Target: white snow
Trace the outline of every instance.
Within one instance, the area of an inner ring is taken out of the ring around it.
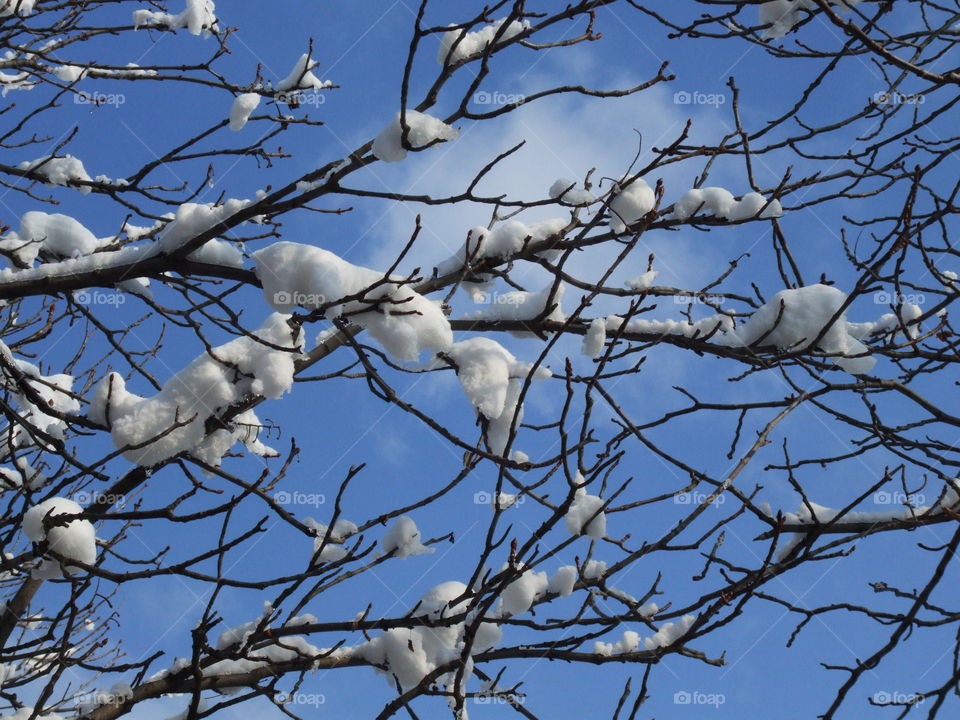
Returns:
[[[46,528],[43,521],[48,515],[53,518],[59,515],[81,515],[84,509],[73,501],[60,497],[54,497],[33,506],[24,514],[23,529],[28,538],[35,543],[47,540],[49,549],[65,557],[62,569],[59,562],[51,558],[44,560],[40,567],[34,572],[34,577],[49,578],[60,577],[63,573],[72,574],[82,571],[79,567],[70,564],[69,559],[91,565],[96,561],[96,542],[94,526],[89,521],[82,519],[71,520],[68,524]]]
[[[400,285],[398,276],[388,279],[382,273],[349,263],[329,251],[313,246],[285,241],[276,243],[252,254],[267,302],[275,309],[288,312],[297,307],[313,309],[330,304],[324,315],[331,320],[343,316],[365,329],[394,357],[402,360],[417,361],[423,351],[440,352],[449,348],[452,342],[452,330],[440,304],[417,293],[407,285]],[[354,299],[342,303],[344,298],[362,296],[364,300]]]
[[[15,14],[19,16],[25,16],[30,15],[33,11],[36,0],[0,0],[0,17],[5,17]]]
[[[84,67],[77,65],[60,65],[53,68],[52,71],[57,78],[66,83],[73,83],[86,76],[87,71]]]
[[[655,270],[650,270],[642,274],[627,280],[625,284],[628,289],[636,291],[641,291],[649,289],[659,274],[659,271]]]
[[[468,399],[481,414],[490,421],[488,429],[488,438],[493,452],[502,453],[505,448],[513,416],[518,412],[517,427],[522,417],[522,408],[517,412],[517,404],[521,388],[521,378],[525,378],[533,369],[533,365],[519,361],[499,343],[486,337],[476,337],[454,343],[447,352],[458,368],[458,378]],[[533,373],[533,379],[546,379],[552,375],[548,369],[539,366]]]
[[[638,632],[628,630],[624,632],[621,640],[614,644],[596,641],[594,647],[594,653],[603,656],[608,656],[634,652],[638,649],[640,642],[640,637]]]
[[[559,568],[549,582],[547,590],[551,593],[555,593],[560,597],[566,597],[572,594],[576,582],[578,578],[577,568],[571,565],[567,565]]]
[[[532,570],[525,570],[521,575],[506,586],[501,594],[500,615],[516,615],[525,613],[530,610],[534,602],[546,594],[548,590],[549,581],[546,572],[536,572]],[[507,570],[510,566],[506,563],[500,570]]]
[[[152,397],[144,398],[127,391],[122,377],[115,372],[107,376],[96,387],[88,412],[89,419],[110,427],[113,442],[130,462],[149,467],[182,452],[196,450],[208,462],[215,464],[236,440],[244,441],[251,452],[268,449],[256,440],[256,416],[249,411],[236,419],[236,431],[219,430],[208,440],[205,436],[205,423],[207,419],[245,397],[258,396],[278,398],[292,387],[295,360],[302,345],[302,330],[294,337],[285,315],[274,313],[252,334],[264,342],[245,335],[213,349],[213,355],[204,353],[168,380],[161,391]],[[270,345],[285,349],[273,349]]]
[[[185,27],[191,34],[199,36],[202,32],[204,37],[208,37],[213,33],[219,33],[219,28],[216,22],[215,7],[213,0],[186,0],[186,8],[176,15],[144,9],[133,11],[133,24],[135,28],[146,26],[160,26],[175,30]]]
[[[505,258],[520,252],[529,244],[537,245],[559,234],[567,226],[567,221],[561,218],[552,218],[529,225],[517,220],[512,220],[498,224],[492,231],[479,225],[468,232],[466,241],[454,256],[438,265],[438,271],[441,275],[456,271],[465,265],[486,257]]]
[[[297,61],[287,76],[276,84],[276,90],[285,93],[292,91],[323,89],[332,85],[331,81],[321,81],[311,70],[319,65],[318,61],[312,59],[305,52]]]
[[[11,231],[0,238],[0,249],[12,255],[23,265],[31,265],[42,250],[61,258],[68,258],[92,253],[100,244],[96,236],[74,218],[60,214],[50,214],[39,211],[29,211],[22,216],[19,231]]]
[[[746,346],[758,343],[783,349],[798,350],[807,348],[846,301],[846,294],[834,287],[818,284],[800,288],[781,290],[752,315],[746,323],[733,334]],[[826,353],[838,353],[833,362],[851,374],[869,373],[876,361],[869,354],[869,349],[849,332],[847,319],[844,312],[818,342],[818,348]]]
[[[595,358],[600,356],[603,352],[606,339],[606,333],[607,323],[605,318],[596,318],[591,321],[588,331],[584,336],[581,350],[582,354],[590,358]]]
[[[55,438],[62,439],[67,427],[66,422],[47,414],[47,409],[67,414],[74,414],[80,410],[80,403],[70,394],[75,378],[66,374],[43,375],[38,367],[28,362],[14,357],[8,347],[0,341],[0,353],[4,356],[7,365],[12,365],[22,374],[27,385],[32,389],[39,400],[37,404],[15,384],[14,373],[5,370],[3,374],[3,384],[10,389],[16,400],[18,414],[28,425]],[[38,443],[44,445],[43,441],[37,441],[18,424],[13,426],[4,434],[3,440],[9,448],[29,447]]]
[[[234,267],[239,268],[243,266],[243,253],[235,244],[216,239],[212,239],[206,242],[196,250],[189,254],[189,259],[200,262],[218,265],[224,267]]]
[[[656,200],[654,192],[643,178],[636,178],[622,189],[618,186],[618,192],[610,203],[610,228],[614,233],[619,234],[625,232],[626,228],[636,223],[649,213],[655,206]]]
[[[179,206],[171,221],[167,223],[158,236],[158,246],[163,252],[173,253],[193,238],[229,218],[248,205],[251,201],[243,199],[229,199],[220,204],[187,202]]]
[[[644,638],[644,646],[649,650],[671,646],[678,639],[685,634],[695,621],[695,616],[691,615],[684,615],[677,623],[672,622],[664,623],[653,636]]]
[[[22,170],[31,171],[45,178],[48,186],[68,186],[77,182],[92,182],[91,178],[87,173],[81,160],[68,154],[62,157],[44,156],[32,161],[21,162],[18,167]],[[86,186],[76,186],[82,194],[88,194],[92,188]]]
[[[763,31],[761,38],[768,39],[779,38],[786,34],[798,23],[802,20],[805,14],[802,10],[816,11],[817,6],[814,0],[773,0],[759,4],[759,25],[772,25]],[[832,0],[831,4],[838,5],[843,12],[848,12],[849,8],[858,4],[861,0]]]
[[[503,294],[487,296],[493,300],[488,306],[473,313],[471,317],[478,320],[490,320],[523,321],[536,319],[557,322],[563,322],[566,318],[561,306],[566,287],[562,282],[555,289],[552,282],[542,290],[533,292],[521,291],[513,291]],[[548,307],[552,307],[549,313],[544,314]]]
[[[733,320],[729,315],[717,314],[694,321],[692,324],[686,320],[651,320],[644,318],[634,318],[628,321],[618,316],[609,316],[606,320],[607,332],[622,330],[626,332],[659,335],[678,335],[690,338],[707,336],[714,333],[711,337],[715,342],[731,344],[724,334],[733,330]]]
[[[437,141],[455,141],[459,136],[459,130],[430,115],[407,109],[405,116],[405,122],[408,127],[407,140],[408,147],[421,148]],[[407,150],[402,143],[401,113],[397,113],[395,118],[373,141],[372,152],[380,160],[386,162],[400,162],[407,156]]]
[[[596,200],[592,193],[583,188],[577,188],[577,182],[565,178],[560,178],[553,183],[550,187],[548,193],[551,198],[556,199],[563,203],[575,206],[588,205]]]
[[[381,546],[385,555],[393,552],[396,558],[405,558],[410,556],[434,553],[434,549],[424,545],[420,542],[421,534],[414,521],[408,516],[399,516],[381,540]]]
[[[783,217],[782,207],[778,200],[767,201],[762,194],[754,192],[746,193],[739,202],[734,198],[733,194],[721,187],[707,187],[688,190],[674,206],[673,215],[676,219],[683,221],[698,213],[708,214],[730,221],[746,220],[754,217],[767,218]]]
[[[468,32],[461,29],[447,31],[442,37],[438,51],[437,62],[442,65],[447,64],[454,64],[480,56],[489,46],[495,42],[499,45],[509,40],[530,27],[528,21],[511,21],[504,29],[500,30],[507,18],[502,18],[476,31]],[[500,36],[496,37],[499,30]]]
[[[568,531],[573,535],[587,535],[593,538],[602,539],[606,534],[606,516],[602,509],[605,500],[597,496],[587,494],[585,488],[577,488],[575,499],[565,515],[565,520]]]
[[[336,562],[347,556],[347,550],[341,547],[345,540],[357,532],[358,528],[356,524],[343,518],[336,520],[327,537],[328,526],[308,520],[307,524],[311,526],[316,535],[313,546],[313,552],[318,562]],[[326,537],[326,544],[323,543]]]
[[[229,115],[229,126],[232,131],[240,131],[246,124],[250,116],[259,105],[261,100],[260,94],[256,93],[242,93],[236,97],[232,104]]]

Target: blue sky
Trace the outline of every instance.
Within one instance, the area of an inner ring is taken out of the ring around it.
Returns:
[[[369,188],[434,193],[459,189],[496,153],[523,139],[527,148],[495,171],[479,190],[538,200],[557,177],[620,176],[642,143],[641,165],[693,117],[692,142],[715,142],[731,128],[728,76],[736,76],[745,124],[755,126],[785,111],[822,61],[773,62],[760,47],[729,41],[671,41],[656,22],[626,7],[597,13],[602,42],[539,53],[517,48],[503,53],[482,89],[490,93],[528,93],[565,81],[613,89],[647,80],[667,58],[677,80],[623,100],[595,100],[572,96],[549,99],[488,123],[461,123],[461,139],[393,166],[376,165],[350,179]],[[199,201],[250,196],[258,189],[288,182],[370,140],[397,112],[402,64],[415,8],[403,2],[323,3],[289,0],[280,7],[265,3],[220,3],[221,27],[239,27],[218,70],[235,81],[250,81],[259,62],[266,78],[282,79],[313,37],[319,76],[340,86],[306,109],[323,127],[294,129],[276,140],[295,157],[261,169],[248,159],[220,164],[214,183],[200,194]],[[817,617],[789,651],[784,646],[797,620],[780,607],[754,600],[744,615],[694,646],[714,657],[725,651],[728,665],[719,669],[672,655],[653,671],[650,700],[638,716],[679,718],[812,717],[825,708],[844,675],[826,671],[817,663],[848,664],[873,652],[884,640],[875,627],[848,616]],[[359,523],[446,482],[461,468],[462,455],[428,429],[367,393],[362,379],[296,385],[292,397],[265,405],[259,413],[284,429],[272,444],[282,449],[294,437],[302,454],[281,489],[332,497],[350,465],[368,463],[347,496],[343,515]],[[90,90],[124,93],[125,103],[100,107],[66,104],[37,124],[55,140],[76,122],[82,129],[67,151],[83,158],[89,173],[123,177],[168,147],[226,116],[232,97],[203,87],[97,81]],[[375,600],[374,614],[400,614],[439,581],[467,578],[484,536],[490,509],[474,504],[474,493],[493,489],[495,469],[483,464],[456,492],[414,516],[428,538],[455,531],[457,543],[439,546],[435,554],[391,562],[305,608],[323,620],[350,617]],[[429,268],[454,252],[470,227],[489,221],[489,208],[477,206],[426,208],[374,200],[346,199],[354,211],[338,216],[298,211],[283,219],[283,239],[322,245],[355,263],[388,267],[421,212],[425,230],[403,268]],[[620,282],[644,271],[648,252],[656,254],[661,283],[696,289],[720,273],[732,257],[749,253],[737,275],[741,288],[754,281],[767,296],[783,287],[774,267],[767,222],[707,232],[653,232],[613,280]],[[616,384],[616,395],[638,423],[687,403],[669,387],[678,383],[712,401],[786,396],[789,389],[775,370],[732,385],[738,367],[663,347],[652,353],[642,374]],[[879,579],[912,587],[916,570],[932,563],[921,551],[905,565],[894,562],[908,542],[936,545],[950,536],[935,525],[913,534],[873,538],[851,560],[818,562],[774,582],[769,590],[804,607],[832,600],[877,601],[867,583]],[[169,659],[183,654],[210,590],[173,577],[126,585],[118,599],[129,660],[163,649]],[[638,683],[643,667],[576,667],[541,662],[513,665],[504,680],[523,681],[531,710],[543,718],[610,715],[626,676]],[[837,237],[843,213],[866,217],[884,202],[903,201],[893,191],[883,199],[789,212],[782,222],[808,283],[825,273],[840,286],[852,281]],[[851,438],[834,423],[803,409],[779,426],[769,446],[739,480],[740,487],[765,486],[758,498],[788,512],[799,502],[781,474],[760,471],[780,459],[780,442],[789,435],[795,456],[841,453]],[[703,557],[670,553],[638,564],[617,578],[616,585],[638,596],[663,572],[661,603],[682,607],[721,581],[715,573],[699,584],[689,579],[702,568]],[[317,673],[301,690],[326,697],[320,712],[367,717],[393,694],[389,684],[366,668]],[[466,438],[474,437],[472,412],[452,373],[389,374],[400,392]],[[725,456],[736,417],[678,424],[650,436],[718,477],[732,466]],[[213,40],[144,31],[102,46],[102,59],[141,63],[194,61],[211,51]],[[824,123],[854,112],[884,87],[873,68],[856,58],[811,101],[807,119]],[[273,522],[248,552],[235,553],[236,572],[249,579],[303,566],[312,551],[310,541]],[[937,637],[918,633],[855,692],[912,692],[898,668],[913,667],[918,677],[950,666]],[[871,455],[829,471],[811,469],[803,478],[815,501],[838,508],[880,474],[889,457]],[[146,523],[127,544],[145,555],[171,544],[175,558],[216,536],[217,525],[193,528]],[[681,488],[687,481],[641,448],[637,448],[614,482],[632,477],[643,493]],[[60,189],[53,195],[100,237],[114,233],[123,219],[109,202]],[[654,536],[677,520],[684,507],[675,515],[639,510],[610,517],[611,535]],[[217,604],[227,626],[252,620],[270,595],[251,591],[225,591]],[[533,385],[526,404],[528,423],[552,419],[563,400],[558,380]],[[756,564],[766,547],[751,540],[763,528],[748,523],[729,530],[724,549],[734,560]],[[809,165],[785,152],[767,154],[755,165],[760,185],[769,189],[791,163],[799,177]],[[173,340],[153,369],[161,379],[200,352],[199,344]],[[703,164],[672,165],[663,172],[669,203],[691,187]],[[742,164],[721,160],[709,179],[739,195],[750,190]],[[149,505],[186,488],[175,468],[156,475],[144,495]],[[435,3],[430,23],[461,22],[478,3]],[[552,351],[547,364],[561,371],[566,356],[586,372],[578,340],[564,340]],[[257,326],[269,309],[255,293],[242,295],[247,325]],[[182,698],[139,707],[133,717],[163,717],[183,707]],[[528,504],[507,513],[521,535],[540,519]],[[535,458],[551,453],[550,443],[524,432],[516,444]],[[27,197],[7,192],[2,206],[11,219],[36,206]],[[173,168],[168,182],[202,180],[205,162]],[[421,91],[437,68],[430,46],[416,69],[416,85]],[[120,325],[146,311],[133,300],[103,316]],[[522,360],[537,357],[538,340],[501,340]],[[718,706],[675,703],[678,691],[724,697]],[[575,261],[586,278],[612,254],[601,249]],[[831,29],[815,22],[802,31],[810,42],[837,43]],[[221,133],[225,143],[250,142],[267,125],[253,122],[239,134]],[[852,320],[872,320],[887,309],[863,300],[850,313]],[[722,97],[713,105],[678,103],[678,92]],[[539,290],[546,276],[519,268],[517,279]],[[255,474],[259,460],[228,460],[227,469]],[[342,351],[315,367],[317,373],[333,371],[347,361]],[[473,718],[500,717],[506,709],[473,704]],[[298,516],[328,517],[330,505],[295,508]],[[534,221],[561,214],[554,208],[539,208],[521,216]],[[253,523],[266,509],[251,505],[238,520]],[[48,351],[51,365],[79,328]],[[617,560],[616,548],[599,545],[594,557]],[[587,551],[585,538],[569,551],[565,563]],[[659,315],[677,318],[680,307],[662,303]],[[454,302],[458,314],[473,309],[462,294]],[[596,421],[609,430],[609,413],[598,407]],[[272,718],[281,714],[258,701],[257,712]],[[451,109],[451,96],[441,98],[437,116]],[[558,603],[540,611],[553,618],[564,606]],[[247,717],[250,711],[230,709],[224,717]],[[615,312],[616,305],[604,301],[595,312]],[[338,638],[309,638],[321,647]],[[153,325],[136,334],[148,342]],[[28,149],[16,162],[42,154]],[[786,208],[804,199],[787,196]],[[773,416],[758,414],[753,427]]]

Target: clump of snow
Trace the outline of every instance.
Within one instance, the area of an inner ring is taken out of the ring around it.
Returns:
[[[760,4],[759,11],[759,25],[772,25],[763,31],[761,37],[765,39],[772,39],[781,37],[786,34],[803,19],[802,10],[814,11],[817,7],[815,0],[772,0]],[[841,10],[845,12],[860,2],[860,0],[832,0],[831,4],[839,6]]]
[[[624,632],[621,640],[614,644],[596,641],[594,647],[594,653],[603,656],[608,656],[634,652],[639,647],[640,641],[640,637],[637,632],[628,630]]]
[[[505,510],[517,504],[518,496],[514,494],[499,492],[495,498],[491,502],[494,508],[501,510]]]
[[[589,560],[584,566],[582,574],[584,578],[589,580],[602,578],[606,574],[607,568],[607,564],[605,561],[593,560]]]
[[[744,345],[762,344],[790,350],[807,349],[845,302],[847,295],[835,287],[817,284],[800,288],[782,290],[753,314],[743,327],[734,332],[737,337]],[[869,355],[869,348],[850,333],[846,315],[842,314],[830,327],[817,344],[819,349],[826,353],[837,354],[832,361],[850,374],[861,374],[869,372],[875,364],[875,359]]]
[[[499,45],[513,38],[530,27],[529,22],[515,20],[503,27],[507,18],[503,18],[472,32],[467,32],[462,29],[449,30],[442,36],[437,58],[437,62],[442,65],[453,65],[480,56],[495,42]]]
[[[547,589],[551,593],[555,593],[560,597],[566,597],[572,594],[576,582],[578,578],[577,567],[570,565],[560,567],[550,580]]]
[[[69,186],[78,182],[92,182],[91,178],[87,173],[82,162],[77,158],[69,154],[62,157],[44,156],[35,160],[21,162],[18,167],[23,170],[32,172],[45,178],[47,186]],[[76,186],[81,193],[88,194],[92,188],[88,186]]]
[[[159,248],[168,254],[176,251],[193,238],[229,218],[248,205],[250,200],[229,199],[221,204],[203,203],[185,203],[179,206],[171,221],[167,223],[161,232],[158,239]]]
[[[513,220],[498,224],[492,231],[479,225],[468,232],[466,242],[460,247],[455,255],[437,266],[438,273],[442,275],[457,271],[466,265],[487,257],[498,258],[505,258],[520,252],[529,244],[537,245],[560,234],[567,225],[567,221],[561,218],[552,218],[529,225],[519,221]],[[483,288],[476,288],[477,293],[483,292]]]
[[[604,500],[597,496],[587,494],[585,488],[578,488],[573,502],[565,515],[565,520],[568,531],[573,535],[587,535],[594,538],[600,539],[606,536],[606,516],[602,509],[604,505]]]
[[[75,574],[82,570],[68,561],[74,560],[91,566],[96,560],[96,542],[94,526],[89,521],[82,519],[75,519],[64,525],[58,525],[48,528],[43,523],[48,516],[52,519],[60,515],[81,515],[84,509],[73,501],[60,497],[54,497],[31,507],[24,515],[23,528],[28,538],[35,543],[46,541],[50,549],[65,558],[63,565],[53,558],[46,559],[34,573],[35,577],[48,578],[59,577],[63,574]]]
[[[684,615],[680,620],[675,623],[672,622],[664,623],[653,636],[644,639],[644,646],[649,650],[654,650],[660,648],[668,647],[685,634],[693,624],[696,618],[692,615]]]
[[[584,336],[581,350],[582,354],[590,358],[595,358],[600,356],[603,351],[606,339],[606,335],[607,323],[605,318],[595,318],[591,322],[588,330]]]
[[[81,66],[75,65],[60,65],[53,68],[52,71],[57,78],[66,83],[73,83],[85,77],[87,73],[87,69]]]
[[[232,104],[229,115],[229,126],[232,131],[239,131],[244,127],[253,111],[259,106],[261,99],[260,93],[242,93],[236,97]]]
[[[549,582],[546,572],[536,572],[532,570],[525,570],[519,577],[509,583],[501,593],[500,614],[505,615],[518,615],[529,611],[535,601],[547,594]],[[505,564],[500,570],[510,569],[509,564]]]
[[[234,244],[217,239],[213,239],[206,242],[196,250],[189,254],[189,259],[199,262],[218,265],[224,267],[234,267],[238,268],[243,266],[243,254]]]
[[[236,431],[219,430],[207,440],[205,429],[207,419],[249,395],[278,398],[292,387],[295,360],[302,346],[302,330],[295,335],[287,322],[288,316],[274,313],[250,336],[239,337],[200,356],[168,380],[156,396],[145,398],[128,392],[122,377],[115,372],[107,376],[96,387],[88,413],[89,418],[110,428],[113,442],[130,462],[149,467],[182,452],[197,451],[206,461],[215,464],[237,439],[243,441],[251,452],[270,450],[256,440],[257,417],[249,411],[236,419]]]
[[[328,533],[328,526],[311,521],[307,522],[316,535],[314,542],[313,549],[316,560],[322,562],[336,562],[346,557],[348,551],[341,546],[347,538],[358,532],[357,524],[342,518],[337,520]]]
[[[375,666],[379,671],[396,678],[403,688],[414,687],[440,666],[458,659],[463,651],[466,622],[454,624],[391,629],[356,648],[355,654]],[[467,595],[467,586],[458,581],[449,581],[440,584],[425,593],[410,612],[413,617],[426,617],[433,621],[454,617],[467,611],[469,601],[465,599],[457,600]],[[501,630],[494,622],[479,622],[470,654],[484,652],[500,642]],[[456,678],[455,670],[438,679],[441,685],[450,686]],[[472,660],[468,659],[464,680],[468,679],[472,672]],[[477,617],[468,617],[468,622],[476,622]]]
[[[546,368],[539,367],[534,371],[532,364],[519,361],[500,344],[490,338],[476,337],[453,344],[447,352],[456,365],[458,378],[467,397],[474,406],[489,422],[487,435],[492,450],[499,454],[505,449],[513,419],[516,413],[518,427],[522,416],[522,407],[517,407],[522,386],[521,382],[532,370],[534,379],[547,379],[553,374]]]
[[[492,302],[486,307],[473,313],[472,317],[479,320],[493,320],[522,321],[535,319],[558,322],[563,322],[566,318],[561,306],[566,287],[562,282],[555,287],[552,282],[542,290],[533,292],[517,291],[491,296]]]
[[[28,266],[34,262],[40,252],[44,251],[60,258],[68,258],[92,253],[100,244],[95,235],[74,218],[60,214],[37,211],[29,211],[22,216],[19,231],[12,231],[0,238],[0,249],[14,256],[21,265]]]
[[[620,234],[647,215],[656,206],[656,198],[654,192],[643,178],[636,178],[622,189],[618,185],[618,192],[610,203],[610,228],[615,233]]]
[[[0,0],[0,17],[6,17],[15,14],[22,17],[32,14],[36,0]]]
[[[385,554],[393,553],[398,558],[405,558],[409,556],[434,553],[434,549],[424,545],[420,542],[421,534],[414,521],[409,516],[400,516],[394,522],[388,531],[381,540],[381,547]]]
[[[923,316],[923,311],[918,305],[911,303],[903,303],[900,307],[896,308],[897,312],[883,314],[877,321],[862,323],[848,323],[848,332],[859,340],[872,336],[889,334],[893,333],[897,336],[902,336],[908,339],[914,339],[918,336],[920,329],[919,319]]]
[[[717,314],[692,322],[671,320],[651,320],[644,318],[634,318],[628,321],[618,316],[609,316],[606,320],[607,331],[619,331],[644,334],[663,335],[678,335],[690,338],[711,336],[716,342],[730,342],[724,334],[733,331],[733,320],[730,316],[723,314]]]
[[[459,130],[430,115],[407,109],[405,119],[408,130],[406,138],[408,147],[421,148],[438,141],[455,141],[459,136]],[[396,117],[373,141],[372,152],[377,158],[385,162],[401,162],[407,155],[407,151],[402,142],[401,114],[399,112]]]
[[[203,33],[204,37],[209,37],[213,33],[219,33],[219,28],[216,22],[215,7],[213,0],[186,0],[186,8],[176,15],[144,9],[133,11],[133,24],[135,28],[146,26],[156,26],[165,27],[173,30],[185,28],[192,34],[197,36]]]
[[[425,349],[435,353],[448,349],[452,343],[452,330],[440,304],[432,301],[414,291],[399,278],[387,278],[381,273],[349,263],[329,251],[312,246],[283,241],[253,253],[257,274],[262,283],[265,299],[275,309],[287,312],[298,306],[310,309],[326,307],[325,314],[330,321],[343,315],[367,330],[394,358],[416,362]]]
[[[323,89],[332,85],[330,81],[320,80],[311,70],[320,64],[304,52],[294,65],[289,74],[276,84],[276,90],[286,94],[292,91]]]
[[[655,270],[650,270],[642,274],[627,280],[625,284],[628,289],[636,291],[641,291],[649,289],[659,274],[659,271]]]
[[[67,428],[66,422],[47,414],[48,409],[65,414],[74,414],[80,410],[80,404],[71,394],[74,378],[67,374],[42,375],[38,367],[28,362],[14,357],[7,346],[0,341],[0,352],[8,365],[19,371],[22,380],[32,391],[33,397],[21,389],[14,372],[5,369],[3,373],[3,384],[10,389],[16,401],[18,415],[26,425],[54,438],[62,439]],[[3,439],[9,448],[30,447],[43,442],[27,431],[23,425],[17,424],[6,432]]]
[[[676,219],[683,221],[699,212],[708,213],[716,217],[731,221],[739,221],[756,217],[771,218],[782,217],[783,213],[780,202],[774,199],[769,201],[761,194],[754,192],[747,193],[738,202],[729,191],[720,187],[707,187],[688,190],[674,206],[673,215]]]
[[[577,182],[564,178],[560,178],[553,183],[549,189],[548,193],[550,197],[566,204],[575,206],[588,205],[596,200],[592,193],[585,189],[576,187]]]

